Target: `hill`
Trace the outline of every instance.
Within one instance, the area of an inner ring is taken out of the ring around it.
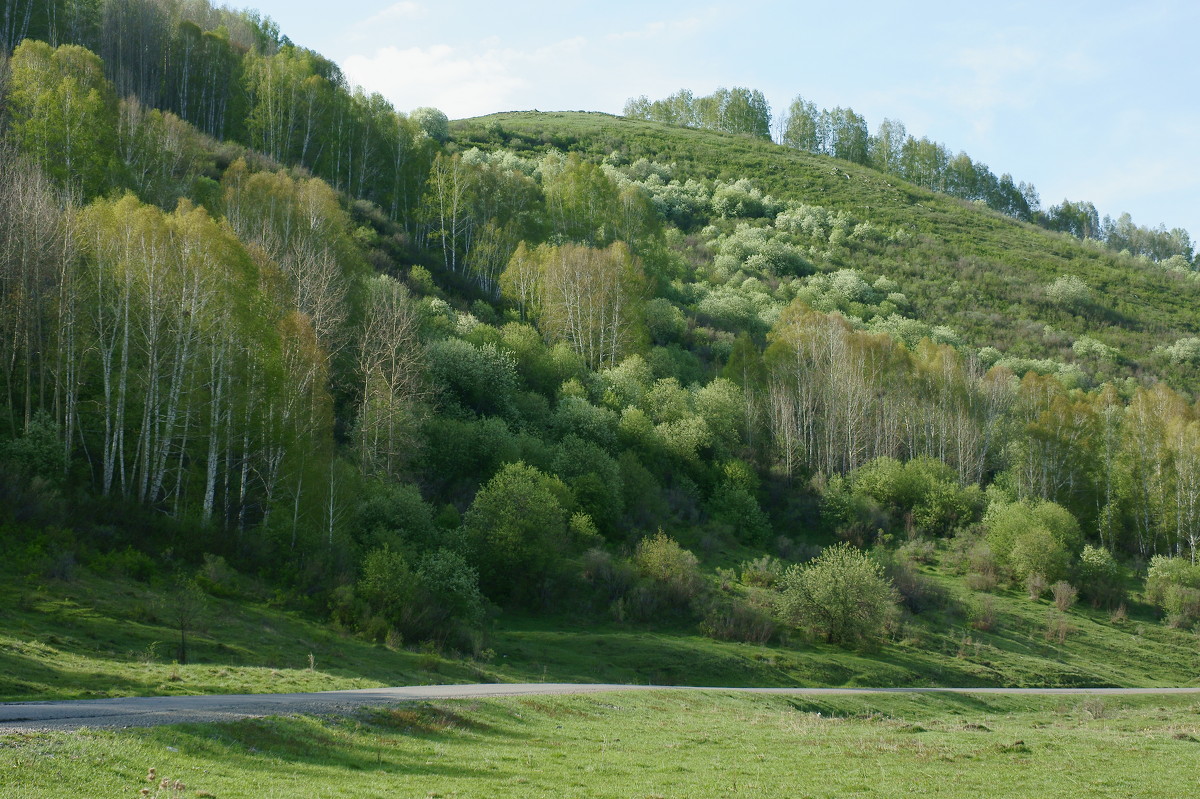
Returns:
[[[1190,393],[1196,392],[1198,373],[1188,364],[1171,364],[1155,354],[1156,346],[1197,335],[1196,301],[1200,296],[1200,284],[1186,274],[1008,217],[980,204],[929,191],[859,164],[800,151],[751,137],[690,129],[596,113],[514,112],[454,122],[454,138],[461,148],[508,149],[521,154],[542,154],[555,148],[625,168],[643,159],[670,169],[670,179],[730,183],[745,178],[772,197],[844,213],[856,224],[866,222],[883,232],[887,242],[863,242],[863,247],[829,253],[819,269],[856,268],[897,281],[912,304],[912,316],[930,323],[950,325],[973,348],[993,347],[1010,356],[1076,363],[1097,380],[1151,373]],[[1046,290],[1061,276],[1077,276],[1091,289],[1089,301],[1074,306],[1057,302]],[[1098,364],[1074,353],[1070,344],[1085,336],[1116,349],[1118,365]]]
[[[283,607],[350,637],[348,662],[330,681],[383,680],[393,652],[410,648],[477,659],[509,647],[515,667],[457,663],[451,673],[640,680],[1118,684],[1177,682],[1200,610],[1200,420],[1193,402],[1200,356],[1194,272],[1111,252],[853,164],[741,137],[594,114],[511,114],[451,123],[433,108],[404,113],[347,86],[337,67],[251,14],[145,0],[131,18],[90,5],[71,45],[45,13],[46,40],[13,41],[0,73],[0,370],[0,554],[18,592],[9,643],[14,696],[76,693],[116,675],[129,691],[173,689],[165,661],[136,678],[127,668],[171,632],[169,605],[183,636],[189,611],[209,600],[253,620],[216,637],[156,658],[266,668],[302,666],[316,648],[253,651],[253,624]],[[142,51],[159,54],[153,65],[134,58],[123,35],[141,19]],[[90,606],[107,609],[70,636],[54,630]],[[198,40],[206,49],[202,76],[179,66]],[[206,691],[230,684],[210,673],[186,683]],[[103,577],[130,579],[112,589],[128,598],[108,605]],[[337,650],[341,644],[307,626],[302,638]],[[257,670],[235,678],[259,687],[272,682]]]

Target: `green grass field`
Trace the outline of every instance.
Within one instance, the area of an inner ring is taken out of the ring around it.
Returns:
[[[845,796],[1034,797],[1071,795],[1093,797],[1185,797],[1200,791],[1200,702],[1194,697],[1037,697],[910,695],[811,698],[666,692],[534,697],[412,705],[329,719],[286,717],[210,725],[181,725],[144,730],[10,736],[0,739],[0,797],[137,796],[149,769],[186,787],[159,797],[582,797]]]
[[[966,590],[960,578],[926,567],[925,572],[949,597],[945,607],[910,617],[892,638],[871,651],[850,651],[786,635],[766,646],[716,640],[701,636],[694,624],[631,625],[618,623],[604,613],[530,616],[500,614],[477,656],[375,643],[331,628],[321,620],[253,601],[211,598],[199,630],[192,632],[188,665],[175,663],[177,633],[162,610],[162,595],[143,583],[99,577],[83,572],[70,582],[9,580],[0,585],[0,701],[142,695],[313,691],[393,685],[480,682],[608,682],[718,686],[1196,686],[1200,634],[1165,627],[1145,605],[1131,604],[1128,619],[1115,621],[1107,611],[1077,605],[1068,615],[1065,641],[1046,636],[1052,606],[1009,590],[986,595]],[[995,620],[989,630],[976,629],[979,608],[990,602]]]

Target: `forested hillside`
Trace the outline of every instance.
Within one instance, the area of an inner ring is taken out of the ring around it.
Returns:
[[[11,571],[68,577],[78,564],[152,579],[179,571],[219,594],[237,571],[272,585],[279,598],[372,638],[482,647],[480,632],[497,610],[572,607],[632,625],[670,618],[719,638],[764,642],[791,628],[843,645],[899,632],[897,602],[920,614],[937,601],[917,567],[939,550],[979,588],[1024,583],[1035,597],[1069,582],[1097,604],[1121,605],[1135,572],[1173,625],[1200,621],[1200,425],[1194,395],[1200,384],[1200,281],[1187,260],[1155,261],[1040,227],[862,165],[746,136],[594,114],[508,114],[451,123],[434,108],[398,113],[381,97],[352,89],[331,62],[290,42],[268,19],[180,0],[26,0],[5,3],[0,34],[0,346],[4,389],[0,431],[0,543]],[[861,588],[866,615],[848,619],[825,589],[845,579]]]

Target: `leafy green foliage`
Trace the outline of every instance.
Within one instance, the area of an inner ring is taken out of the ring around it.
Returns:
[[[1157,555],[1151,561],[1147,572],[1146,590],[1148,598],[1167,614],[1167,620],[1172,626],[1189,627],[1200,620],[1200,566],[1183,558]]]
[[[1015,579],[1022,581],[1030,574],[1041,574],[1050,583],[1065,577],[1072,562],[1082,548],[1082,536],[1078,523],[1068,511],[1055,503],[1043,501],[1037,502],[994,503],[988,510],[983,522],[988,528],[987,541],[997,558],[1011,569]]]
[[[532,601],[541,585],[573,547],[568,531],[569,512],[575,504],[570,489],[560,480],[523,463],[514,463],[504,467],[479,490],[463,520],[464,530],[473,561],[480,573],[480,584],[488,596],[500,601]]]
[[[883,456],[856,469],[846,478],[836,478],[829,483],[824,498],[830,521],[842,534],[863,540],[877,531],[922,533],[929,535],[947,535],[959,526],[969,524],[978,518],[982,497],[975,487],[962,488],[956,474],[943,462],[927,457],[916,458],[905,463]]]
[[[895,605],[894,591],[878,564],[861,551],[843,542],[826,549],[813,561],[803,566],[793,566],[781,577],[780,613],[794,626],[805,628],[827,642],[842,645],[853,645],[871,642],[880,637]]]
[[[1119,564],[1108,550],[1090,545],[1084,545],[1076,570],[1077,576],[1076,581],[1083,595],[1091,600],[1094,606],[1105,606],[1114,607],[1124,600],[1126,593],[1125,582],[1126,578],[1125,569]]]

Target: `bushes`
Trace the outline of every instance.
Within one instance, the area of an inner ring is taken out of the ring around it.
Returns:
[[[1106,549],[1085,545],[1081,554],[1077,570],[1077,583],[1083,596],[1089,599],[1095,607],[1105,606],[1113,607],[1125,599],[1124,570],[1115,560],[1110,552]]]
[[[826,549],[808,565],[790,567],[783,576],[778,606],[782,617],[795,626],[806,629],[829,643],[848,645],[865,643],[878,639],[895,610],[896,598],[894,589],[881,567],[864,553],[844,542]]]
[[[694,554],[683,548],[660,530],[656,535],[642,539],[638,544],[633,560],[642,575],[653,585],[667,605],[683,609],[699,594],[703,586],[703,579],[700,573],[698,560]]]
[[[1060,580],[1066,575],[1069,565],[1069,556],[1062,544],[1050,531],[1043,527],[1035,526],[1016,536],[1008,553],[1007,562],[1015,579],[1022,580],[1032,574],[1041,574],[1048,580]]]
[[[707,504],[708,511],[713,520],[729,528],[737,540],[753,546],[764,546],[771,536],[772,531],[768,517],[762,510],[757,500],[747,489],[726,479],[717,487]]]
[[[720,640],[760,644],[766,644],[773,636],[777,626],[768,609],[756,604],[751,600],[734,597],[727,601],[715,603],[707,613],[700,625],[701,632],[708,637]]]
[[[1054,582],[1067,576],[1071,561],[1082,547],[1082,534],[1078,524],[1070,512],[1055,503],[1047,501],[1035,502],[1021,501],[1010,503],[996,502],[989,508],[984,520],[987,530],[987,542],[1000,565],[1008,568],[1013,578],[1023,582],[1030,574],[1039,573],[1049,582]]]
[[[864,542],[878,529],[945,536],[958,527],[977,519],[982,496],[977,486],[960,487],[956,474],[948,465],[934,458],[920,457],[904,463],[888,457],[880,457],[855,470],[845,479],[833,478],[825,494],[823,511],[838,532],[848,539]]]
[[[1146,582],[1146,597],[1165,612],[1167,624],[1176,627],[1189,627],[1200,621],[1200,567],[1183,558],[1158,555],[1151,559]]]
[[[333,592],[331,607],[334,620],[345,626],[354,627],[378,640],[394,638],[396,634],[407,640],[431,640],[443,643],[452,638],[465,639],[469,633],[482,625],[486,602],[479,589],[477,573],[458,553],[443,549],[427,553],[421,558],[416,569],[411,568],[404,555],[385,546],[371,551],[363,561],[360,577],[356,585],[340,587]]]
[[[740,570],[740,580],[744,585],[768,588],[775,586],[784,573],[784,564],[778,559],[770,555],[765,555],[759,558],[744,562]]]
[[[418,489],[412,485],[387,482],[373,482],[365,485],[350,522],[350,526],[364,550],[377,548],[386,544],[394,546],[430,546],[435,539],[435,527],[431,508],[424,501]]]
[[[515,600],[528,602],[572,546],[567,524],[573,501],[570,490],[559,480],[523,463],[504,466],[477,494],[464,519],[464,533],[473,561],[479,570],[480,583],[488,596],[497,601]]]

